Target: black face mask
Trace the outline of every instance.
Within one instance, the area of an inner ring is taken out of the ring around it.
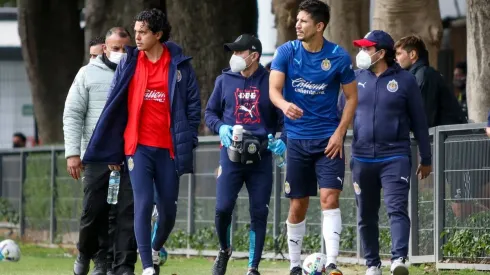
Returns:
[[[22,148],[23,146],[22,145],[17,143],[13,143],[13,148]]]
[[[454,79],[453,81],[453,85],[457,88],[461,90],[465,89],[466,84],[466,80],[464,79]]]

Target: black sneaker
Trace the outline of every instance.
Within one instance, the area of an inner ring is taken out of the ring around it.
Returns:
[[[302,268],[298,266],[296,268],[295,266],[292,270],[291,268],[290,275],[302,275]]]
[[[330,264],[326,267],[326,274],[329,275],[343,275],[343,273],[339,270],[335,264],[332,263]]]
[[[79,254],[74,264],[73,273],[75,275],[87,275],[89,271],[90,267],[90,259],[85,257],[81,254]]]
[[[229,260],[231,256],[231,249],[227,249],[229,250],[220,250],[218,255],[215,260],[212,271],[212,275],[225,275],[226,273],[227,265]]]
[[[257,271],[259,270],[253,269],[252,269],[248,271],[246,275],[259,275],[261,274]]]
[[[135,275],[134,270],[134,266],[130,267],[132,266],[127,265],[123,265],[118,267],[112,272],[114,272],[113,274],[109,274],[109,272],[106,274],[109,275]]]
[[[107,273],[107,258],[105,253],[103,252],[101,252],[93,258],[94,263],[94,267],[92,271],[91,275],[106,275]]]

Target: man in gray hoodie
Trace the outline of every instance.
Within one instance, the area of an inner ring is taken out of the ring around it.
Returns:
[[[133,196],[129,176],[127,171],[122,170],[118,201],[111,210],[111,205],[107,203],[108,185],[109,177],[111,172],[106,164],[88,164],[84,167],[81,160],[106,102],[116,67],[125,54],[125,46],[130,44],[131,38],[127,30],[121,27],[114,27],[108,31],[105,38],[104,53],[91,60],[88,64],[80,69],[69,91],[65,104],[63,119],[63,126],[65,142],[65,156],[67,160],[67,171],[76,180],[81,178],[84,192],[83,207],[80,223],[79,241],[77,246],[79,253],[74,265],[74,275],[86,275],[89,271],[91,258],[94,262],[93,275],[119,274],[126,275],[134,274],[134,267],[137,257],[133,220]],[[116,222],[119,230],[114,230]]]

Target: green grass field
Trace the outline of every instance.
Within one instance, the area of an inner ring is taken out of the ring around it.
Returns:
[[[74,260],[73,251],[57,248],[45,248],[29,245],[21,245],[22,257],[20,261],[16,263],[6,262],[0,262],[0,275],[63,275],[72,274],[72,268]],[[163,268],[161,274],[170,275],[174,274],[179,275],[209,275],[213,263],[213,259],[209,258],[196,257],[192,258],[176,257],[171,256]],[[284,261],[270,261],[264,260],[261,264],[261,275],[288,275],[288,263]],[[411,267],[411,274],[447,274],[464,275],[468,274],[483,275],[489,275],[490,273],[486,273],[473,271],[453,271],[437,273],[432,267]],[[227,275],[242,275],[246,274],[247,261],[243,260],[232,260],[229,265]],[[345,275],[356,275],[364,274],[366,268],[359,266],[343,266],[342,269]],[[137,266],[136,275],[141,274],[141,267],[138,261]],[[387,269],[384,274],[390,274]]]

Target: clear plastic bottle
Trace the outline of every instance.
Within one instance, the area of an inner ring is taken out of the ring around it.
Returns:
[[[277,166],[281,168],[286,165],[286,161],[285,158],[284,153],[281,155],[273,154],[275,161]],[[271,135],[273,134],[269,134],[268,137],[269,141],[269,145],[275,142],[277,140]]]
[[[107,201],[108,204],[117,204],[118,200],[118,195],[120,183],[120,172],[118,171],[112,171],[110,175],[109,182],[108,192]]]

